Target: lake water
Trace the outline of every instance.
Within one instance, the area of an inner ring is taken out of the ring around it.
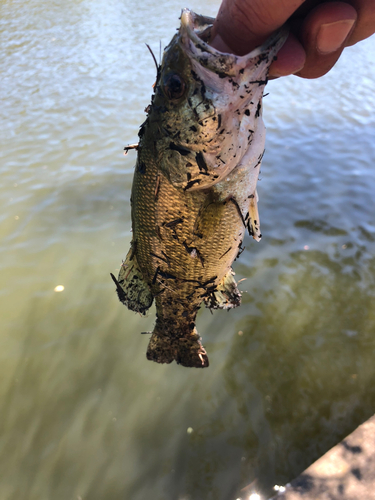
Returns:
[[[259,187],[262,242],[245,239],[246,249],[233,268],[244,292],[242,307],[232,311],[200,312],[197,324],[210,357],[210,368],[198,370],[147,362],[145,353],[149,337],[139,333],[153,328],[155,310],[143,319],[119,304],[109,273],[116,273],[129,248],[131,223],[129,198],[135,154],[123,155],[123,146],[136,141],[155,78],[155,68],[144,42],[149,43],[158,57],[160,40],[163,48],[174,33],[182,5],[176,0],[132,2],[125,0],[50,0],[2,0],[0,4],[0,139],[1,182],[0,247],[0,499],[5,500],[225,500],[246,499],[255,491],[268,498],[274,485],[286,483],[375,412],[375,117],[375,38],[347,50],[331,74],[313,82],[291,77],[269,83],[263,116],[269,131]],[[216,15],[219,1],[189,0],[190,7],[203,14]]]

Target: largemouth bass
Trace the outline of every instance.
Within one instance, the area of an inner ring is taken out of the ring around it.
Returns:
[[[264,150],[265,128],[262,119],[262,98],[269,66],[287,36],[279,32],[259,48],[244,56],[221,53],[208,44],[214,19],[183,9],[180,29],[165,49],[145,122],[140,126],[138,151],[131,196],[132,223],[133,237],[130,250],[115,281],[119,298],[129,309],[144,314],[156,300],[156,322],[147,351],[147,359],[162,363],[176,362],[186,367],[208,367],[209,361],[195,325],[196,315],[203,302],[210,309],[228,309],[240,305],[241,295],[233,276],[231,265],[241,251],[241,246],[246,230],[257,240],[261,238],[257,205],[256,186]]]

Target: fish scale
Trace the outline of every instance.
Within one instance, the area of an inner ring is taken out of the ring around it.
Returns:
[[[184,193],[182,189],[176,188],[158,172],[157,163],[143,154],[143,150],[148,151],[147,142],[143,141],[139,156],[148,165],[146,174],[142,174],[136,169],[134,177],[132,193],[133,213],[137,213],[138,206],[148,206],[147,212],[143,211],[137,222],[133,221],[133,237],[136,242],[138,262],[142,269],[147,269],[149,278],[154,276],[158,267],[179,279],[178,299],[192,292],[194,285],[187,280],[203,283],[217,275],[216,284],[229,269],[232,255],[237,253],[236,246],[233,235],[233,228],[237,228],[235,235],[242,240],[243,223],[234,205],[221,202],[214,205],[221,205],[222,217],[212,220],[208,217],[203,218],[207,195],[201,192]],[[202,259],[197,256],[192,257],[185,246],[198,249]],[[160,293],[162,285],[158,281],[151,287],[154,294]],[[231,246],[234,250],[225,259],[219,259]],[[166,224],[179,219],[184,220],[169,229]],[[155,258],[152,254],[162,257],[165,255],[169,263],[161,263],[161,259]],[[203,232],[203,239],[194,234],[198,229]],[[155,194],[158,175],[159,188],[156,201]],[[156,227],[160,228],[160,239]],[[196,225],[203,220],[204,225]]]

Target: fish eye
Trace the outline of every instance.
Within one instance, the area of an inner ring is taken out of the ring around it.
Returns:
[[[163,89],[166,96],[171,100],[178,99],[184,94],[185,88],[185,83],[183,79],[176,73],[166,75],[163,81]]]

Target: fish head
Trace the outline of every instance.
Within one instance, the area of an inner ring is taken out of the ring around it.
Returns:
[[[181,25],[178,32],[165,49],[159,70],[148,121],[153,128],[153,134],[161,169],[173,184],[186,190],[205,189],[221,181],[237,167],[255,165],[263,151],[265,136],[261,105],[269,67],[288,34],[285,30],[276,33],[260,47],[244,56],[220,52],[209,45],[214,19],[196,14],[185,8],[181,16]]]

